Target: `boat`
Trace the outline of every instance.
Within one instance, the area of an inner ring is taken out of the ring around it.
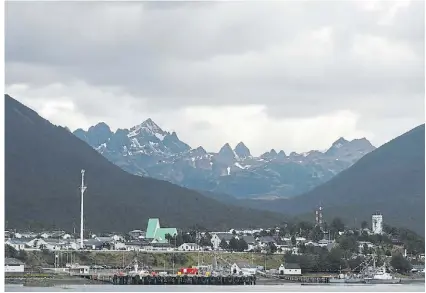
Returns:
[[[344,274],[339,273],[338,277],[333,277],[329,279],[329,283],[342,284],[348,284],[357,283],[357,284],[361,283],[365,283],[365,281],[364,279],[354,275]]]
[[[373,270],[365,274],[364,281],[365,279],[365,283],[372,284],[397,284],[401,283],[401,279],[393,276],[387,272],[386,267],[386,263],[385,263],[380,267],[376,268],[376,264],[374,256],[373,259]]]
[[[138,276],[136,275],[142,276],[146,276],[150,275],[150,272],[147,270],[141,269],[143,270],[139,270],[138,265],[137,259],[135,259],[134,262],[134,269],[128,273],[128,275],[133,276]]]
[[[341,269],[340,267],[339,275],[337,277],[333,277],[329,279],[329,283],[341,284],[354,283],[365,283],[364,279],[352,274],[342,274]]]
[[[376,269],[374,273],[370,276],[364,278],[365,282],[369,284],[396,284],[401,283],[401,279],[397,278],[386,272],[386,265],[384,265],[380,268]]]

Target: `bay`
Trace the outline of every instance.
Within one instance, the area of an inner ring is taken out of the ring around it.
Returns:
[[[5,285],[5,292],[114,292],[118,291],[123,292],[210,292],[261,292],[265,291],[278,292],[340,292],[344,291],[349,292],[425,292],[425,283],[415,283],[413,284],[396,284],[392,285],[386,284],[376,284],[372,285],[366,284],[326,284],[322,285],[318,284],[307,285],[295,284],[269,285],[239,286],[185,285],[123,285],[119,286],[115,285],[59,285],[52,287],[28,287],[21,285]]]

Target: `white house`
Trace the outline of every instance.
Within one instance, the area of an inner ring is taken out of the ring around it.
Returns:
[[[255,275],[257,271],[257,267],[244,262],[236,262],[231,265],[231,274],[240,274],[251,275]]]
[[[194,243],[184,243],[178,247],[178,250],[181,251],[196,251],[197,249],[197,245]]]
[[[217,250],[220,248],[220,244],[223,238],[229,245],[229,241],[234,237],[237,237],[230,233],[213,233],[211,238],[211,242],[213,246],[213,249]]]
[[[88,274],[89,272],[89,266],[77,265],[72,265],[69,269],[70,274]]]
[[[280,275],[301,275],[301,269],[299,264],[296,264],[288,263],[284,265],[284,264],[281,265],[278,270]]]
[[[25,246],[27,245],[28,239],[22,239],[11,238],[13,239],[8,239],[5,243],[5,244],[9,245],[15,249],[16,250],[24,250]]]
[[[19,273],[24,272],[25,266],[25,264],[21,261],[17,259],[13,258],[5,258],[5,272],[8,273]]]

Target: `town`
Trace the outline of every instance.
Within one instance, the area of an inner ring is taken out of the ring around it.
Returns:
[[[424,274],[424,239],[407,230],[393,228],[384,224],[382,215],[378,213],[371,216],[371,229],[366,221],[362,222],[359,228],[349,228],[337,217],[329,224],[323,221],[321,208],[315,214],[315,222],[288,223],[280,227],[262,229],[230,230],[221,232],[211,231],[198,227],[186,230],[161,226],[158,218],[149,218],[146,230],[134,230],[127,233],[89,233],[82,241],[78,234],[65,231],[49,231],[37,232],[9,230],[5,232],[6,261],[5,272],[23,272],[30,269],[25,262],[27,253],[42,252],[47,255],[54,255],[50,264],[54,268],[73,266],[73,254],[88,252],[105,253],[112,252],[157,254],[179,254],[195,252],[209,252],[216,255],[236,254],[265,255],[265,263],[254,263],[239,261],[229,264],[232,273],[260,271],[278,274],[300,275],[315,272],[337,273],[343,271],[356,271],[365,258],[373,255],[377,257],[378,263],[388,263],[393,270],[400,273],[413,273]],[[274,266],[267,269],[266,256],[278,256],[283,255]],[[92,268],[102,268],[105,264],[85,263]],[[124,269],[129,263],[124,263],[116,268]],[[198,267],[201,261],[198,255]],[[262,258],[256,257],[257,262]]]

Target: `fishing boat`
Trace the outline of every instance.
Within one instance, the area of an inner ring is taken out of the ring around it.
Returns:
[[[401,279],[397,278],[386,272],[386,266],[385,263],[382,267],[375,269],[373,274],[364,278],[365,282],[369,284],[396,284],[401,283]]]

